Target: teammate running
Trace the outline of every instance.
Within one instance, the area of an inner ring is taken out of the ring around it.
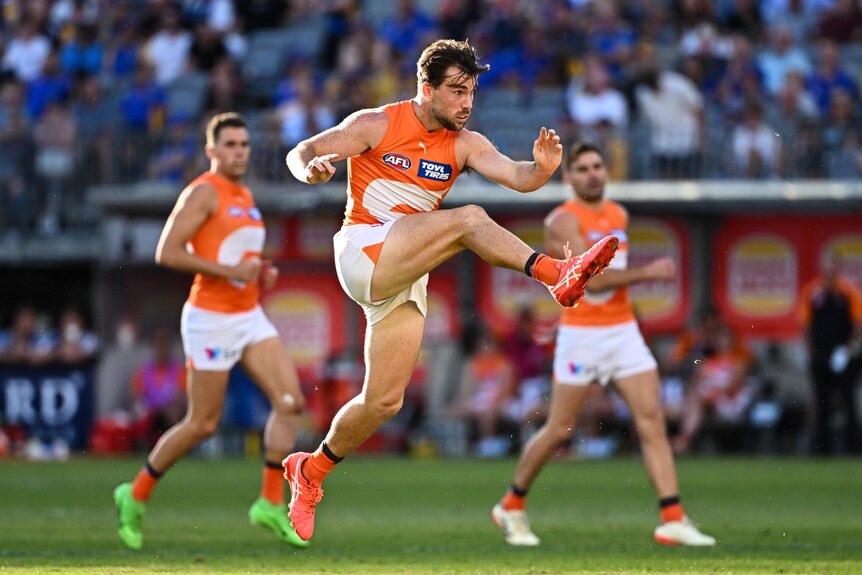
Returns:
[[[302,548],[308,543],[297,537],[286,514],[282,460],[291,451],[295,442],[296,415],[305,407],[295,367],[285,353],[277,333],[259,305],[259,282],[267,289],[276,283],[279,270],[260,258],[265,236],[264,224],[249,189],[242,184],[250,156],[249,135],[243,118],[234,112],[215,116],[206,128],[206,153],[211,163],[210,171],[198,177],[182,192],[162,232],[156,255],[157,264],[196,274],[189,297],[182,311],[181,328],[188,369],[188,410],[185,418],[162,436],[133,482],[118,486],[113,493],[119,514],[118,535],[129,548],[139,549],[143,546],[142,519],[152,491],[165,472],[194,447],[217,431],[230,373],[237,361],[267,396],[272,407],[264,432],[264,464],[261,494],[248,511],[251,522],[271,529],[280,540]]]
[[[611,233],[620,239],[620,248],[610,268],[590,283],[590,289],[577,308],[564,310],[557,336],[554,364],[554,383],[548,419],[525,446],[516,468],[512,485],[500,503],[493,508],[492,516],[511,545],[534,546],[541,542],[530,529],[525,510],[527,493],[538,474],[557,448],[572,435],[577,417],[588,394],[590,384],[596,382],[605,385],[612,380],[631,411],[640,441],[645,467],[659,499],[661,523],[654,531],[654,539],[661,544],[703,546],[715,545],[715,539],[701,533],[687,518],[680,500],[675,467],[659,395],[660,387],[657,364],[640,333],[626,289],[629,284],[650,280],[669,280],[676,275],[676,265],[668,258],[659,258],[641,267],[627,269],[628,243],[627,231],[628,215],[622,206],[604,197],[607,174],[602,154],[598,148],[586,143],[578,143],[569,151],[564,176],[575,197],[553,210],[545,220],[546,239],[552,255],[558,246],[568,242],[577,250],[586,248]]]
[[[584,255],[558,260],[536,252],[490,219],[483,209],[473,205],[449,210],[437,210],[458,175],[469,168],[512,190],[529,193],[545,184],[560,164],[563,149],[554,130],[541,129],[533,147],[533,162],[516,162],[501,154],[484,136],[464,128],[472,110],[478,76],[489,68],[479,63],[474,48],[466,42],[439,39],[424,50],[417,64],[418,92],[414,99],[352,114],[339,125],[298,144],[286,157],[289,169],[298,180],[312,184],[327,182],[335,172],[334,162],[347,159],[348,198],[343,227],[334,237],[336,268],[342,287],[364,310],[368,323],[365,346],[366,372],[363,390],[338,412],[324,441],[314,453],[294,453],[283,462],[292,493],[290,516],[299,536],[306,541],[313,535],[315,507],[323,495],[321,483],[334,466],[363,443],[377,428],[399,411],[419,353],[426,316],[428,272],[466,248],[493,265],[522,271],[548,286],[555,298],[564,306],[573,306],[581,297],[588,279],[609,264],[618,243],[615,237],[604,238]]]

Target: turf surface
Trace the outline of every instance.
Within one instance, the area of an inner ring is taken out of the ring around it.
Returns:
[[[328,480],[311,549],[298,551],[279,543],[270,533],[248,524],[247,511],[258,490],[259,465],[249,460],[207,461],[187,459],[170,472],[156,491],[146,517],[144,551],[127,551],[116,538],[112,488],[135,474],[141,460],[76,459],[65,463],[0,462],[0,570],[3,574],[64,573],[96,574],[181,573],[491,573],[495,574],[618,573],[717,574],[862,573],[862,461],[693,459],[678,464],[687,509],[704,531],[720,539],[715,549],[664,548],[653,543],[650,535],[657,519],[654,497],[638,460],[556,461],[544,471],[530,498],[531,523],[544,544],[536,549],[509,548],[489,518],[490,509],[507,486],[515,461],[424,461],[354,458],[339,467]]]

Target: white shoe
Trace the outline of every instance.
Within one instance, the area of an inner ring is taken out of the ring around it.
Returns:
[[[492,519],[502,530],[506,540],[510,544],[516,546],[538,546],[541,540],[531,531],[525,511],[519,510],[514,510],[508,511],[503,509],[501,505],[497,504],[492,511]]]
[[[716,544],[716,539],[700,532],[690,521],[686,516],[681,521],[672,521],[666,522],[655,528],[654,535],[656,542],[667,545],[708,546],[712,546]]]

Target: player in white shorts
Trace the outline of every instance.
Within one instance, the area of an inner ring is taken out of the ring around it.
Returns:
[[[647,472],[659,499],[661,523],[654,531],[654,539],[661,544],[702,546],[715,545],[715,539],[701,533],[688,519],[680,502],[676,471],[660,399],[660,384],[657,365],[638,328],[626,288],[629,284],[649,280],[669,280],[676,274],[675,264],[668,258],[657,259],[639,268],[627,269],[628,241],[627,231],[628,215],[620,205],[603,197],[607,174],[601,150],[589,144],[578,143],[569,151],[563,176],[574,192],[573,198],[556,208],[545,220],[546,241],[550,249],[568,242],[576,252],[585,248],[610,233],[619,239],[619,249],[609,268],[592,280],[584,297],[576,308],[565,308],[561,317],[554,362],[554,383],[548,419],[526,445],[519,459],[510,489],[492,511],[492,516],[511,545],[537,546],[541,541],[530,529],[525,510],[527,493],[538,474],[560,444],[568,440],[576,427],[577,417],[588,395],[589,386],[594,382],[604,385],[612,382],[630,409],[638,435]]]
[[[263,434],[264,459],[260,495],[249,510],[250,522],[269,528],[280,540],[301,548],[308,544],[297,536],[288,519],[281,461],[295,446],[297,416],[305,406],[296,371],[276,332],[259,305],[259,286],[273,288],[278,276],[278,269],[260,258],[266,236],[263,221],[250,190],[242,184],[250,156],[249,134],[244,121],[237,113],[215,115],[207,127],[207,152],[212,168],[191,182],[179,197],[160,237],[156,258],[158,264],[196,275],[181,317],[181,331],[187,362],[188,414],[160,438],[133,482],[118,485],[113,494],[119,515],[118,535],[129,548],[140,549],[143,544],[143,515],[151,494],[161,477],[187,453],[218,430],[232,367],[238,363],[269,399],[271,409]]]

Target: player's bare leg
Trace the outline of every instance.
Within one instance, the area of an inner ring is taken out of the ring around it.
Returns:
[[[290,515],[297,533],[306,542],[313,533],[315,507],[324,494],[320,486],[324,477],[337,462],[360,446],[378,427],[398,413],[402,405],[405,391],[414,371],[423,336],[425,318],[413,302],[408,301],[394,310],[382,320],[368,327],[365,347],[366,373],[362,391],[339,410],[321,447],[314,455],[294,453],[285,460],[284,465],[293,496]]]
[[[280,462],[295,446],[297,417],[303,410],[305,404],[295,366],[283,350],[281,342],[278,338],[270,338],[245,348],[241,362],[242,367],[251,378],[261,389],[269,400],[272,408],[264,432],[264,456],[267,461]]]
[[[206,371],[190,369],[188,373],[188,409],[185,417],[162,436],[150,454],[147,462],[160,473],[164,473],[188,452],[217,431],[223,408],[229,376],[228,371]]]
[[[573,257],[568,253],[565,260],[557,260],[536,252],[513,234],[493,221],[481,207],[469,205],[460,208],[403,216],[393,224],[380,253],[371,286],[371,298],[375,301],[397,294],[456,254],[465,249],[471,251],[489,264],[522,272],[529,267],[531,276],[546,285],[561,305],[572,306],[583,296],[585,287],[590,278],[609,264],[617,248],[618,240],[614,236],[605,237],[584,253]]]
[[[228,371],[206,371],[188,370],[188,410],[184,419],[163,435],[149,455],[146,466],[140,471],[132,483],[123,483],[114,490],[114,498],[118,511],[118,534],[123,542],[132,549],[140,549],[143,544],[142,524],[146,503],[162,474],[192,449],[218,429],[228,381]]]
[[[309,544],[297,536],[288,518],[284,497],[284,484],[282,460],[294,448],[298,416],[304,407],[304,401],[295,367],[284,351],[278,338],[273,337],[257,343],[246,348],[241,359],[241,366],[269,399],[271,410],[264,431],[264,463],[260,495],[248,511],[251,523],[269,528],[281,540],[297,547],[305,547]]]
[[[715,544],[715,539],[701,533],[695,526],[690,523],[680,502],[676,469],[670,444],[667,436],[666,425],[660,397],[660,382],[657,370],[651,370],[646,372],[622,378],[616,382],[616,387],[630,408],[639,439],[647,473],[658,495],[662,522],[655,530],[654,537],[660,543],[674,545],[710,546]]]
[[[587,397],[590,388],[586,385],[571,385],[554,383],[552,391],[551,406],[547,420],[537,432],[533,435],[524,448],[518,462],[513,479],[513,484],[524,491],[528,490],[546,463],[560,446],[571,437],[575,429],[577,417]]]
[[[524,448],[518,460],[511,488],[502,501],[492,509],[492,519],[501,528],[508,543],[519,546],[534,546],[540,543],[539,538],[531,531],[525,510],[526,494],[539,473],[558,447],[572,436],[577,417],[588,395],[589,385],[566,385],[554,383],[548,418],[538,431],[533,435]]]
[[[481,207],[470,205],[458,208],[414,214],[404,216],[394,223],[381,250],[372,282],[371,291],[372,300],[377,301],[392,296],[406,289],[417,280],[463,250],[470,250],[485,261],[496,266],[522,271],[528,258],[533,254],[534,250],[513,234],[493,221]]]
[[[631,411],[635,428],[639,439],[647,473],[659,498],[677,496],[679,491],[674,460],[668,437],[665,419],[660,397],[660,383],[657,371],[652,370],[620,379],[614,384]]]
[[[402,406],[406,388],[412,377],[420,349],[424,330],[425,318],[413,302],[407,302],[397,308],[384,319],[368,328],[365,347],[366,373],[363,388],[360,394],[343,406],[335,417],[325,441],[334,454],[343,457],[352,452],[371,436],[378,427],[396,415]]]

